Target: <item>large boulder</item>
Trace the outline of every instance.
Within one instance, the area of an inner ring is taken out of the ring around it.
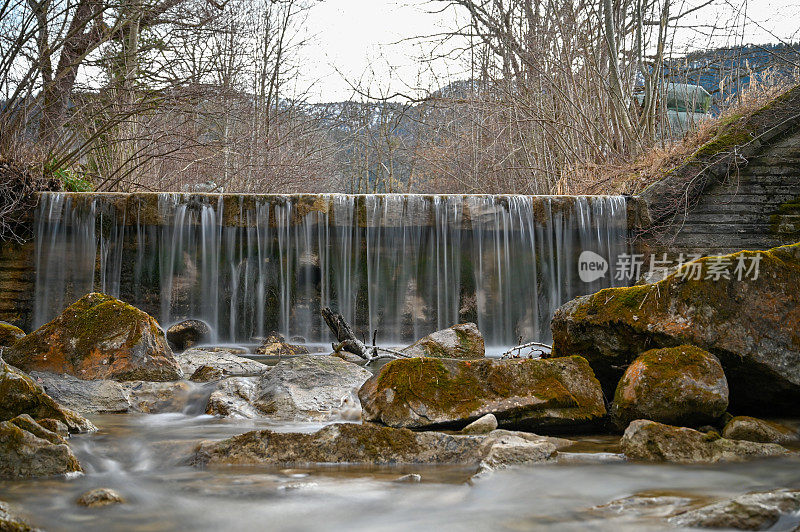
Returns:
[[[21,415],[26,414],[36,420],[53,419],[61,422],[73,433],[97,430],[92,423],[77,413],[60,405],[49,396],[45,392],[30,376],[0,360],[0,421],[6,421]]]
[[[676,527],[687,528],[734,529],[743,530],[767,530],[777,523],[782,516],[790,516],[797,513],[800,509],[800,490],[777,490],[776,491],[748,493],[734,498],[717,502],[683,512],[670,518],[669,523]],[[791,516],[792,521],[796,521],[796,516]]]
[[[729,383],[731,406],[742,411],[764,411],[773,415],[800,414],[800,247],[799,243],[762,252],[745,251],[722,257],[705,257],[688,264],[658,283],[624,288],[611,288],[573,300],[560,308],[552,319],[553,357],[577,354],[586,357],[609,395],[613,392],[626,366],[648,349],[691,344],[715,354],[723,366]],[[735,273],[738,264],[750,269],[757,261],[758,271]],[[727,264],[730,279],[714,272],[725,270]]]
[[[542,462],[552,458],[564,441],[535,435],[497,431],[484,435],[453,435],[436,432],[416,432],[406,429],[397,429],[370,424],[355,424],[343,423],[329,425],[313,433],[275,432],[268,430],[252,431],[223,441],[203,442],[196,449],[191,461],[195,466],[232,465],[295,465],[319,463],[335,463],[381,465],[410,464],[453,464],[496,469],[508,465]]]
[[[336,418],[343,406],[354,403],[359,388],[372,374],[364,368],[332,356],[306,355],[280,361],[272,370],[262,376],[257,389],[254,405],[262,414],[272,418],[289,419],[305,419],[322,420]]]
[[[212,351],[200,349],[189,349],[175,356],[183,372],[187,377],[192,375],[202,366],[218,369],[224,377],[240,376],[256,376],[268,371],[270,367],[259,362],[242,357],[236,354],[224,351]]]
[[[620,443],[621,450],[628,459],[655,462],[702,463],[711,463],[729,461],[739,461],[752,458],[785,455],[788,451],[779,445],[726,439],[714,433],[704,433],[688,428],[671,426],[648,420],[636,420],[631,423],[625,431]]]
[[[52,476],[83,471],[81,467],[66,441],[60,436],[40,426],[29,415],[21,415],[7,421],[0,422],[0,478],[26,478]]]
[[[413,344],[403,349],[403,353],[416,357],[454,358],[459,359],[477,359],[484,358],[485,354],[484,340],[475,323],[464,323],[434,332],[420,339]]]
[[[268,372],[258,377],[240,377],[226,378],[215,385],[206,405],[206,413],[223,417],[244,418],[264,418],[290,420],[321,421],[360,418],[360,408],[357,395],[358,388],[373,374],[361,367],[332,356],[304,355],[280,361]]]
[[[612,418],[620,429],[627,427],[630,422],[637,419],[647,419],[673,425],[698,426],[714,422],[724,414],[728,405],[728,386],[722,367],[712,354],[693,346],[681,346],[673,348],[664,348],[647,351],[641,355],[629,366],[618,384],[611,409]]]
[[[45,392],[59,403],[75,411],[83,414],[96,413],[118,413],[127,412],[130,408],[130,401],[123,385],[116,381],[108,380],[83,380],[68,374],[59,375],[45,372],[31,372],[31,377],[44,388]]]
[[[211,329],[208,324],[200,320],[192,319],[179,322],[169,327],[166,332],[166,338],[171,348],[177,351],[184,351],[184,350],[202,343],[208,343],[211,339]]]
[[[379,422],[392,427],[421,428],[443,427],[459,429],[488,413],[494,414],[500,427],[538,431],[585,430],[596,424],[606,413],[600,386],[586,360],[579,356],[548,360],[523,359],[505,360],[484,359],[472,361],[432,358],[399,359],[386,364],[379,373],[368,380],[359,391],[364,420]]]
[[[738,416],[731,419],[725,426],[722,434],[725,438],[737,440],[744,440],[765,443],[778,443],[780,444],[793,442],[798,440],[798,432],[780,424],[747,416]]]
[[[15,343],[5,357],[8,362],[26,371],[42,371],[54,373],[67,373],[83,379],[100,379],[164,381],[181,379],[183,375],[165,338],[163,331],[152,317],[136,308],[110,296],[98,293],[90,293],[65,309],[61,315]]]
[[[0,348],[11,346],[17,341],[25,336],[25,334],[23,330],[5,321],[0,321]]]

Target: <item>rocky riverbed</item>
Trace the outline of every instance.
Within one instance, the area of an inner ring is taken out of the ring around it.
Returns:
[[[800,467],[796,368],[800,366],[797,305],[788,304],[799,292],[787,289],[800,279],[800,244],[768,251],[757,286],[742,288],[770,295],[759,300],[758,320],[735,295],[707,282],[683,278],[680,270],[658,284],[607,290],[567,303],[553,319],[555,345],[546,358],[487,358],[483,339],[475,324],[462,324],[431,334],[408,347],[388,349],[389,363],[360,365],[358,351],[310,354],[307,348],[271,334],[253,355],[231,347],[201,345],[209,332],[195,319],[164,330],[151,316],[111,296],[88,293],[51,322],[28,334],[3,324],[0,403],[0,530],[30,526],[60,531],[89,526],[107,530],[250,529],[269,523],[280,529],[305,529],[323,522],[328,529],[407,529],[411,526],[451,529],[608,528],[694,528],[793,529],[800,520]],[[771,380],[773,386],[760,395],[754,387]]]

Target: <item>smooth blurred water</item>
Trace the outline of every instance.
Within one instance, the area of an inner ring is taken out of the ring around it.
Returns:
[[[164,531],[169,530],[383,531],[565,530],[647,530],[668,529],[661,520],[638,513],[598,513],[590,508],[642,491],[677,492],[690,497],[734,496],[747,491],[800,486],[800,462],[795,458],[709,466],[647,465],[624,463],[570,463],[545,464],[497,472],[469,482],[473,470],[455,467],[399,467],[391,468],[324,467],[296,469],[239,468],[196,469],[180,464],[199,439],[221,439],[256,428],[290,431],[314,431],[322,425],[299,423],[279,424],[226,421],[204,416],[195,417],[178,414],[153,415],[108,415],[92,418],[103,429],[97,434],[76,436],[70,441],[87,473],[77,478],[0,482],[0,498],[19,505],[34,524],[49,531],[94,530]],[[129,500],[127,504],[95,509],[79,508],[74,502],[86,489],[112,487]],[[587,438],[579,452],[614,450],[609,437]],[[401,483],[393,481],[410,471],[421,475],[422,483]]]
[[[91,289],[121,297],[156,316],[163,326],[188,318],[202,319],[211,325],[217,342],[246,342],[274,331],[316,342],[329,342],[329,333],[318,310],[328,305],[341,313],[360,335],[369,339],[375,330],[382,343],[407,344],[426,334],[465,321],[475,321],[490,346],[508,346],[531,340],[549,341],[551,314],[566,300],[620,283],[614,279],[615,258],[628,250],[626,198],[619,196],[502,196],[313,195],[314,207],[310,209],[308,196],[244,196],[159,194],[138,202],[100,194],[43,193],[37,215],[34,327],[41,325]],[[585,284],[578,277],[578,255],[588,249],[610,260],[609,272],[600,279]]]

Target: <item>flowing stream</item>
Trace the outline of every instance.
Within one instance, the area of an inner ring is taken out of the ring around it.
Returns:
[[[199,439],[221,439],[256,428],[289,431],[311,431],[320,428],[320,424],[228,421],[176,413],[148,415],[104,415],[91,418],[102,429],[98,434],[75,436],[70,441],[87,474],[71,478],[0,482],[1,497],[25,510],[27,519],[50,532],[71,530],[146,531],[188,530],[377,531],[432,530],[448,531],[531,530],[676,530],[648,513],[648,508],[632,508],[625,512],[596,512],[590,508],[643,491],[683,496],[706,502],[709,497],[734,496],[748,491],[800,486],[800,468],[796,458],[707,466],[649,465],[598,461],[614,448],[610,437],[585,438],[574,460],[507,470],[469,481],[472,470],[454,467],[399,467],[389,468],[325,467],[294,469],[271,469],[235,467],[200,470],[179,464]],[[127,498],[127,504],[89,510],[74,504],[81,493],[97,487],[111,487]],[[395,481],[408,472],[421,475],[421,484]],[[782,520],[780,530],[790,530],[800,519]]]
[[[47,193],[42,196],[36,219],[36,275],[34,327],[54,318],[68,304],[94,289],[119,297],[156,316],[163,326],[188,318],[202,319],[211,325],[217,342],[247,342],[275,331],[311,342],[327,342],[330,337],[318,310],[327,305],[337,310],[366,338],[376,331],[381,341],[401,344],[462,321],[476,321],[489,346],[516,345],[520,339],[546,341],[550,338],[549,321],[557,307],[574,297],[621,283],[615,279],[615,258],[628,250],[626,198],[619,196],[350,195],[313,195],[81,194]],[[591,251],[610,261],[609,271],[596,281],[582,282],[578,275],[578,257],[582,251]]]

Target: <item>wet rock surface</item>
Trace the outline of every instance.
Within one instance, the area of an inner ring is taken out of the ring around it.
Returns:
[[[225,376],[222,370],[211,366],[203,365],[199,367],[190,375],[189,380],[193,382],[209,382],[222,380]]]
[[[195,466],[232,465],[292,465],[322,463],[384,465],[403,464],[453,464],[495,469],[511,465],[542,462],[552,458],[563,441],[530,434],[496,431],[487,435],[453,435],[436,432],[414,432],[407,429],[396,429],[370,424],[356,424],[342,423],[327,426],[314,433],[280,433],[267,430],[254,431],[219,442],[203,442],[195,451],[191,461]]]
[[[252,419],[260,417],[261,413],[253,404],[260,378],[256,377],[233,377],[219,381],[211,393],[206,405],[205,413],[213,416],[246,419]]]
[[[53,476],[82,471],[80,464],[64,438],[44,428],[28,415],[20,415],[10,420],[0,422],[0,478],[28,478]]]
[[[291,356],[309,354],[309,350],[305,345],[291,344],[286,342],[282,336],[276,335],[271,335],[264,340],[264,341],[254,352],[258,354],[272,356]]]
[[[66,373],[84,379],[100,379],[166,381],[181,379],[183,375],[168,345],[162,330],[153,318],[134,307],[107,295],[92,292],[66,308],[61,315],[15,343],[6,353],[6,361],[26,371],[41,371],[59,374]]]
[[[441,427],[460,428],[488,413],[494,414],[500,427],[537,431],[584,430],[598,422],[606,413],[600,386],[586,360],[579,356],[548,360],[534,360],[530,359],[465,361],[448,359],[418,358],[395,360],[387,364],[364,384],[359,392],[364,420],[379,422],[393,427],[422,428]]]
[[[357,390],[372,375],[367,369],[332,356],[308,355],[281,361],[270,371],[262,376],[259,382],[253,404],[264,415],[281,419],[302,419],[317,420],[334,419],[338,416],[342,408],[357,405]]]
[[[684,512],[669,519],[670,524],[680,527],[720,529],[765,530],[776,524],[781,516],[797,512],[800,508],[800,490],[777,490],[768,492],[750,493]]]
[[[97,430],[92,423],[79,414],[61,405],[48,395],[30,376],[0,360],[0,421],[6,421],[23,414],[30,415],[34,420],[51,419],[61,422],[73,433]]]
[[[709,353],[693,346],[681,346],[673,348],[666,348],[647,351],[638,357],[626,370],[616,389],[610,414],[618,428],[623,429],[632,421],[639,419],[647,419],[673,425],[696,426],[714,422],[724,414],[728,405],[728,386],[724,372],[717,359]]]
[[[120,504],[125,502],[125,500],[119,493],[112,489],[108,488],[97,488],[86,492],[81,495],[76,502],[78,505],[90,508],[96,508],[116,504]]]
[[[403,353],[416,357],[452,358],[461,359],[479,359],[485,357],[485,348],[483,336],[474,323],[464,323],[431,333],[406,348],[402,349]]]
[[[631,423],[625,431],[620,443],[621,451],[631,460],[655,462],[700,463],[709,463],[746,460],[755,458],[786,455],[788,451],[779,445],[768,443],[760,443],[722,438],[716,433],[705,433],[685,427],[675,427],[648,420],[636,420]]]
[[[800,415],[800,344],[797,340],[800,320],[800,243],[760,252],[744,251],[720,258],[706,257],[690,263],[658,283],[624,288],[612,288],[568,302],[557,311],[552,322],[554,347],[552,357],[579,354],[588,359],[607,394],[611,396],[626,366],[648,349],[691,344],[710,352],[720,360],[728,379],[731,405],[743,412],[763,411],[775,415]],[[734,266],[741,261],[750,264],[757,255],[759,262],[759,277],[706,278],[714,263],[724,259]]]
[[[110,413],[127,412],[131,405],[124,386],[117,381],[107,380],[83,380],[68,374],[59,375],[43,372],[31,372],[31,377],[44,388],[47,393],[61,404],[71,409],[84,414],[91,413]]]
[[[3,501],[0,501],[0,530],[10,532],[41,532],[40,529],[34,528],[25,520],[18,516],[12,507],[7,503]]]
[[[132,381],[123,383],[123,387],[131,405],[131,411],[146,413],[180,412],[186,408],[192,398],[193,384],[186,381],[166,382]]]
[[[306,355],[283,360],[259,377],[235,377],[223,379],[215,385],[206,405],[206,413],[216,416],[251,419],[265,418],[279,420],[310,421],[321,421],[343,419],[360,419],[360,406],[357,396],[358,388],[373,374],[361,367],[332,356]]]
[[[780,424],[747,416],[737,416],[730,420],[725,426],[722,434],[725,438],[765,443],[776,443],[780,444],[798,441],[798,432]]]
[[[269,366],[243,357],[233,353],[221,350],[217,351],[210,351],[202,349],[189,349],[175,356],[184,374],[188,377],[194,374],[202,365],[219,370],[223,376],[255,376],[270,370]]]
[[[206,323],[200,320],[191,319],[182,321],[169,327],[166,332],[166,338],[171,348],[177,351],[182,351],[196,345],[210,341],[212,332],[210,326]]]

